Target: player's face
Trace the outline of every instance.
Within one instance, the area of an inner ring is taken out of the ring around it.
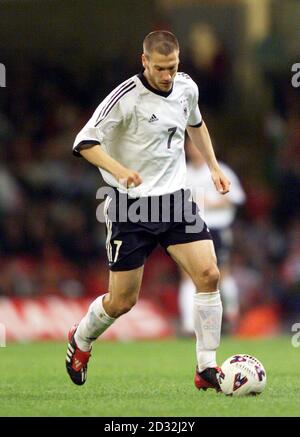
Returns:
[[[179,61],[179,52],[175,51],[168,55],[164,55],[155,51],[148,55],[142,54],[142,62],[145,69],[144,73],[150,85],[157,89],[161,91],[168,92],[172,87],[174,79],[178,69]]]

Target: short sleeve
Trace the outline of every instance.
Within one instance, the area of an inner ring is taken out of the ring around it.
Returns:
[[[76,137],[73,146],[73,154],[76,156],[81,156],[80,151],[91,147],[98,144],[100,145],[113,137],[116,131],[123,121],[123,115],[121,106],[119,101],[115,103],[112,99],[110,94],[97,108],[92,116],[85,126],[81,130]]]
[[[198,104],[198,99],[199,93],[197,84],[195,82],[191,82],[193,83],[193,95],[191,103],[191,108],[189,117],[188,121],[188,125],[191,127],[199,127],[202,125],[203,121],[201,113]]]
[[[73,154],[80,157],[81,156],[80,151],[91,147],[94,145],[101,144],[101,136],[98,129],[94,127],[92,119],[92,117],[88,122],[81,130],[76,137],[73,146]]]

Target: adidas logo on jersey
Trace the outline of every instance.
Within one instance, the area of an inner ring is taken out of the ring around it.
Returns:
[[[158,119],[155,114],[152,114],[152,115],[148,121],[150,122],[148,123],[154,123],[152,122],[158,121]]]

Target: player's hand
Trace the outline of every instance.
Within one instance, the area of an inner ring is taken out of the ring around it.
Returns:
[[[133,170],[124,168],[116,175],[116,177],[121,185],[125,186],[127,188],[133,188],[138,186],[142,183],[142,179],[138,172],[134,171]]]
[[[220,194],[225,194],[229,192],[231,183],[230,181],[219,168],[218,170],[214,170],[211,172],[211,176],[217,190]]]

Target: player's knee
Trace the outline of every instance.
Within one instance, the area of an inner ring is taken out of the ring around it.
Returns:
[[[211,291],[215,291],[218,287],[218,285],[220,277],[220,273],[218,267],[214,265],[207,268],[201,272],[201,276],[199,280],[201,286],[197,288],[201,290],[205,288],[207,290]]]
[[[137,296],[129,296],[131,297],[122,298],[118,299],[114,304],[112,310],[112,317],[116,318],[130,311],[137,301]]]

